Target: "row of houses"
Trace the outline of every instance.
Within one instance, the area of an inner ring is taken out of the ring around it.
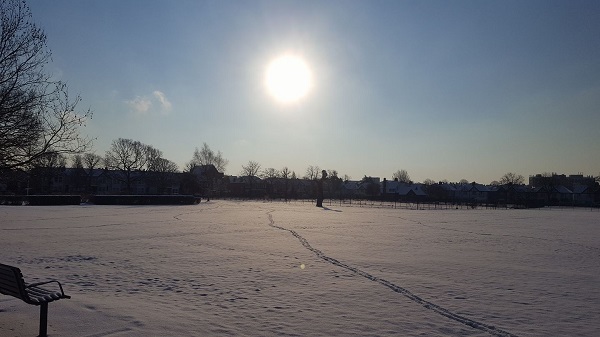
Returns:
[[[425,202],[429,201],[503,205],[514,205],[536,207],[546,205],[560,205],[591,206],[600,204],[600,188],[597,184],[591,185],[577,185],[570,189],[562,185],[548,185],[538,186],[505,184],[507,185],[485,185],[476,183],[466,184],[458,184],[440,183],[431,185],[404,183],[392,181],[382,184],[382,194],[384,198],[410,202]]]
[[[263,198],[298,199],[316,197],[317,185],[314,180],[303,179],[261,178],[254,176],[227,176],[217,171],[213,165],[196,166],[191,172],[182,173],[137,171],[133,172],[126,172],[103,169],[64,168],[40,169],[29,173],[17,172],[0,180],[0,194],[91,194],[98,195],[131,194],[197,194],[210,197]],[[600,204],[600,188],[592,177],[555,175],[548,177],[530,176],[530,185],[485,185],[476,183],[464,184],[455,184],[444,182],[434,184],[408,183],[368,177],[358,181],[343,181],[335,176],[325,181],[323,188],[325,198],[340,199],[365,199],[410,202],[433,202],[520,205],[529,206],[554,205],[573,205],[588,206]]]

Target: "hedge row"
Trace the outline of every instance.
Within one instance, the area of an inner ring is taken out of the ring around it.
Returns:
[[[192,195],[98,195],[89,197],[89,202],[99,205],[189,205],[200,203],[200,198]],[[0,205],[30,205],[34,206],[51,205],[79,205],[82,201],[80,195],[23,195],[0,195]]]
[[[26,196],[20,195],[22,196],[0,196],[0,204],[5,205],[33,205],[37,206],[50,205],[79,205],[81,202],[81,197],[78,195],[32,195]]]
[[[94,195],[96,196],[90,196],[89,202],[99,205],[190,205],[200,203],[200,198],[192,195]]]

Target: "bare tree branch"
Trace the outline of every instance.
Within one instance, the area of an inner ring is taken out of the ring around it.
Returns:
[[[79,129],[85,126],[85,121],[92,116],[90,110],[78,114],[75,109],[81,100],[80,96],[70,99],[66,84],[51,80],[51,76],[45,71],[45,65],[51,60],[51,52],[47,46],[45,33],[33,23],[30,11],[25,2],[14,0],[0,1],[0,166],[0,170],[5,169],[23,168],[49,153],[60,154],[71,154],[82,153],[91,146],[91,139],[79,135]]]
[[[403,169],[395,172],[392,176],[393,179],[404,183],[409,183],[411,182],[410,177],[407,171]]]
[[[196,148],[191,161],[187,166],[193,168],[194,166],[213,165],[220,172],[224,172],[227,165],[229,161],[225,159],[220,151],[216,153],[209,147],[207,143],[203,143],[202,149]]]

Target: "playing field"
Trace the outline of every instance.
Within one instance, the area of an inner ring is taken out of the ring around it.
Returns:
[[[307,203],[232,202],[219,200],[192,206],[128,206],[0,207],[0,262],[20,267],[27,281],[34,282],[52,278],[59,280],[72,298],[49,304],[49,335],[54,336],[478,336],[598,336],[600,332],[600,213],[588,209],[500,210],[409,210],[332,206],[323,210]],[[36,336],[38,327],[38,308],[0,294],[0,336]]]

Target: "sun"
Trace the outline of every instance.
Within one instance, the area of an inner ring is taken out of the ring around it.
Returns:
[[[282,103],[292,103],[297,101],[306,96],[312,87],[312,74],[308,65],[302,58],[294,55],[283,55],[270,62],[266,71],[265,82],[268,92],[272,96],[278,101]]]

